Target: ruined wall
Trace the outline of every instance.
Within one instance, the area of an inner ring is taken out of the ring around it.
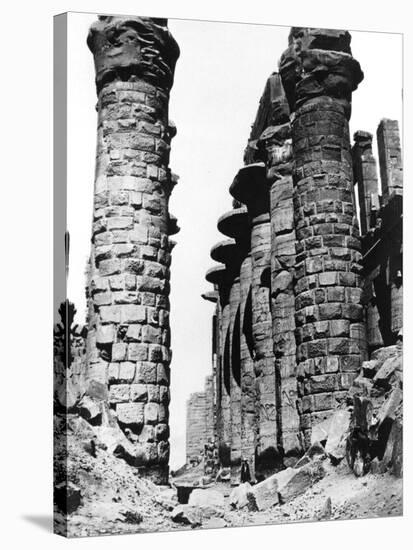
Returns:
[[[98,133],[93,218],[91,263],[89,287],[90,301],[89,305],[88,374],[90,379],[108,387],[108,399],[120,425],[134,442],[136,456],[135,465],[140,466],[142,473],[160,484],[168,481],[169,429],[168,424],[170,344],[169,313],[169,273],[172,245],[169,235],[177,229],[168,212],[168,201],[174,182],[168,167],[170,143],[175,131],[168,118],[169,92],[172,86],[175,63],[179,54],[178,46],[167,29],[166,20],[132,17],[101,17],[90,29],[88,44],[94,56],[96,73]]]

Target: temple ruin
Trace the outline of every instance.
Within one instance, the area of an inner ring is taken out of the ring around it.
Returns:
[[[219,218],[217,225],[224,238],[211,249],[211,258],[216,262],[206,274],[206,280],[214,286],[202,297],[216,304],[212,325],[213,415],[204,407],[204,433],[214,434],[221,467],[230,469],[232,485],[240,484],[241,464],[248,464],[252,481],[260,480],[295,462],[310,446],[313,427],[329,417],[343,405],[364,361],[377,349],[397,343],[402,327],[402,163],[398,121],[383,119],[377,129],[379,172],[373,152],[373,135],[357,130],[351,143],[349,131],[352,94],[363,79],[363,73],[350,48],[351,37],[347,31],[292,27],[287,50],[281,56],[278,72],[271,74],[266,83],[244,155],[244,161],[229,188],[234,207]],[[200,436],[188,427],[187,436],[188,464],[193,447],[192,438]]]

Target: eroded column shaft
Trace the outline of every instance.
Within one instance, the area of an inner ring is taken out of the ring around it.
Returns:
[[[231,483],[236,486],[240,481],[241,451],[241,398],[240,375],[240,280],[239,276],[236,276],[231,287],[229,300],[230,304],[230,368],[231,372],[230,381],[230,397],[231,419]]]
[[[168,120],[169,89],[172,85],[173,73],[179,50],[163,21],[135,18],[102,17],[91,28],[87,42],[94,55],[98,96],[98,137],[93,215],[90,292],[90,378],[106,383],[109,390],[108,399],[119,424],[134,447],[134,464],[157,483],[167,483],[169,452],[169,428],[168,424],[170,344],[169,313],[169,271],[172,245],[168,236],[169,215],[168,204],[172,183],[168,168],[171,130]],[[158,64],[161,71],[154,71]]]
[[[251,236],[251,255],[252,275],[251,286],[252,308],[252,332],[254,344],[254,367],[256,378],[256,386],[258,406],[258,448],[256,468],[261,471],[267,473],[275,468],[278,456],[277,439],[277,419],[276,382],[272,336],[272,325],[269,290],[268,286],[263,283],[262,278],[264,271],[270,267],[271,245],[271,227],[269,213],[264,213],[252,220]]]
[[[338,405],[356,377],[366,353],[366,345],[363,308],[361,304],[361,248],[353,194],[353,180],[348,121],[350,110],[351,91],[355,89],[362,76],[358,63],[351,57],[350,36],[345,31],[325,31],[321,29],[293,29],[290,35],[290,48],[282,57],[280,69],[290,105],[294,113],[292,124],[294,199],[294,213],[297,241],[295,297],[297,352],[301,416],[300,420],[306,446],[310,443],[311,427]],[[320,49],[325,43],[338,51]],[[325,68],[323,74],[317,71],[321,65]],[[326,41],[321,40],[324,32]]]
[[[240,327],[241,331],[240,344],[241,391],[241,460],[247,462],[252,481],[255,479],[255,452],[257,444],[257,404],[256,387],[254,367],[253,352],[252,317],[251,290],[252,268],[251,256],[249,252],[241,264],[240,271]]]

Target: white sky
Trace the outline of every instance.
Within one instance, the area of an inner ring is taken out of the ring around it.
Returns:
[[[171,437],[171,467],[176,468],[185,462],[185,417],[186,400],[191,392],[202,390],[205,376],[211,372],[211,319],[214,305],[202,300],[201,293],[210,289],[204,278],[206,270],[213,264],[208,253],[214,243],[224,238],[216,229],[217,218],[232,207],[228,188],[242,163],[243,153],[267,77],[277,68],[278,59],[287,46],[288,27],[193,21],[171,19],[168,26],[182,50],[176,69],[170,104],[170,118],[175,122],[178,132],[172,143],[170,168],[181,177],[170,199],[170,212],[177,216],[181,231],[174,238],[178,243],[173,252],[171,283],[172,372],[170,417]],[[93,14],[71,13],[69,17],[68,41],[69,63],[68,88],[68,227],[71,239],[68,296],[77,305],[79,322],[83,322],[86,305],[84,295],[85,278],[84,273],[90,245],[96,138],[96,119],[93,57],[86,44],[88,28],[97,16]],[[352,31],[352,51],[365,73],[364,81],[353,95],[353,113],[350,123],[351,135],[357,130],[367,130],[374,135],[380,119],[384,117],[402,120],[402,35]]]

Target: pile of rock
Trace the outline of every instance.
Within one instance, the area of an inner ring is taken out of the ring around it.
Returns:
[[[230,505],[233,509],[241,509],[245,508],[251,511],[261,511],[266,510],[278,504],[283,504],[292,500],[304,493],[317,482],[324,477],[325,473],[322,462],[327,457],[321,445],[317,443],[310,447],[308,451],[294,467],[289,467],[272,475],[263,481],[252,486],[248,483],[241,484],[232,491],[229,501]]]
[[[403,381],[402,348],[399,344],[378,349],[372,353],[371,360],[363,363],[359,377],[355,380],[350,392],[353,404],[352,412],[347,441],[347,458],[350,466],[357,475],[362,475],[370,471],[374,473],[382,473],[388,471],[401,478],[403,469],[402,446],[403,410]]]

